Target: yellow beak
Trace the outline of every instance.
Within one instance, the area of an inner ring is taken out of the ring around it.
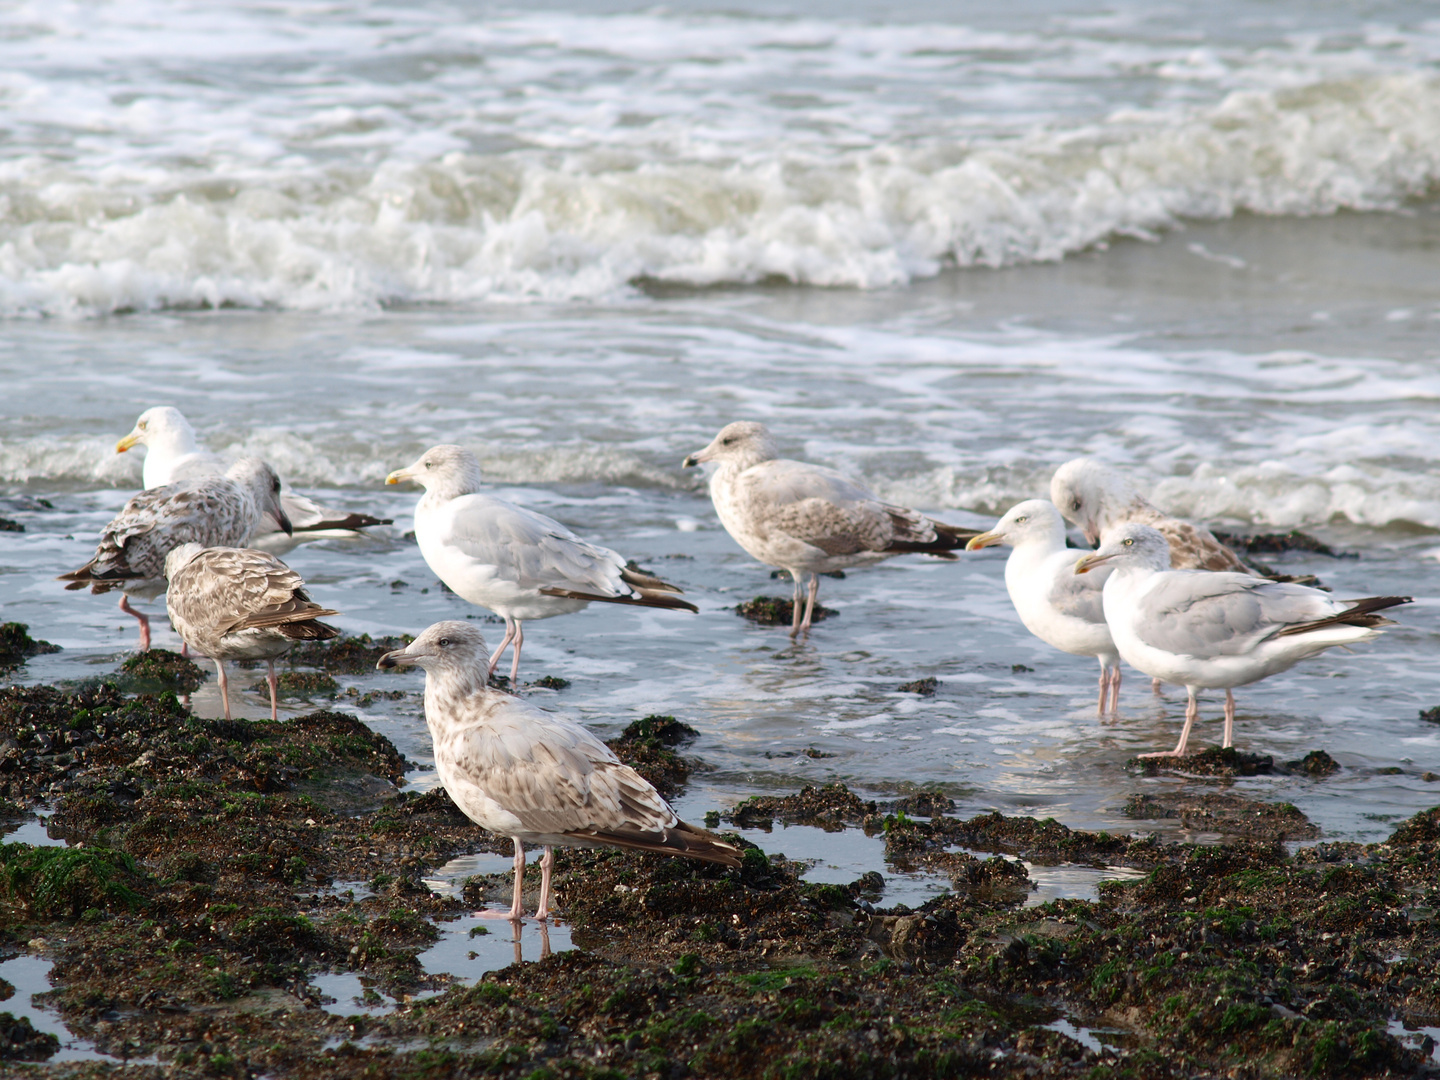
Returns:
[[[974,551],[1002,543],[1002,538],[1000,534],[995,532],[986,532],[973,537],[966,545],[966,551]]]
[[[116,453],[123,453],[139,442],[141,437],[139,433],[133,431],[116,443]]]
[[[386,485],[397,484],[405,480],[410,479],[410,473],[405,469],[400,469],[392,472],[388,475],[385,481]]]
[[[1075,574],[1082,574],[1087,572],[1097,566],[1109,561],[1115,555],[1101,555],[1096,553],[1082,557],[1075,565]]]

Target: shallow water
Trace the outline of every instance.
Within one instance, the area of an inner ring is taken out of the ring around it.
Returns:
[[[471,610],[441,590],[403,533],[417,494],[382,486],[384,476],[439,440],[476,447],[497,493],[537,508],[684,586],[701,614],[599,608],[528,627],[524,674],[570,678],[570,689],[533,697],[611,734],[647,712],[674,713],[702,732],[691,751],[713,765],[679,802],[691,819],[749,795],[838,779],[874,796],[940,787],[967,813],[997,808],[1110,831],[1179,834],[1177,825],[1124,818],[1125,795],[1179,783],[1129,777],[1126,759],[1173,743],[1184,706],[1128,674],[1118,721],[1095,721],[1093,666],[1034,642],[1011,612],[995,551],[945,564],[911,556],[822,585],[822,600],[841,612],[799,645],[730,613],[738,599],[785,590],[721,531],[698,477],[677,464],[735,417],[766,420],[788,453],[856,473],[883,494],[964,525],[985,525],[1015,501],[1044,493],[1055,465],[1086,452],[1132,470],[1164,508],[1239,530],[1304,528],[1360,558],[1284,557],[1277,564],[1319,574],[1339,595],[1414,594],[1394,629],[1350,655],[1337,651],[1239,693],[1238,744],[1288,761],[1324,748],[1345,767],[1327,781],[1278,776],[1236,781],[1236,791],[1295,803],[1332,838],[1380,840],[1395,821],[1440,800],[1440,728],[1416,717],[1440,700],[1440,465],[1434,271],[1438,37],[1424,5],[1118,5],[1103,15],[1049,2],[960,17],[939,4],[634,9],[618,3],[465,13],[435,3],[400,7],[126,6],[96,14],[65,4],[10,15],[0,102],[16,151],[0,170],[1,480],[0,512],[28,530],[0,535],[0,614],[65,647],[13,675],[25,681],[92,678],[113,668],[136,634],[111,598],[65,593],[52,577],[86,560],[96,532],[139,482],[138,452],[112,453],[143,407],[178,404],[217,451],[264,453],[291,482],[335,504],[397,518],[364,542],[311,544],[288,557],[349,632],[408,633]],[[362,714],[416,762],[429,763],[417,677],[373,675],[345,683],[409,691]],[[941,681],[932,699],[896,690],[927,674]],[[1218,737],[1219,701],[1210,697],[1197,737]],[[219,711],[213,680],[193,700],[200,712]],[[242,711],[263,716],[263,699],[245,690]]]

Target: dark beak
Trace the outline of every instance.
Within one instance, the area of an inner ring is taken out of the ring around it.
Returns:
[[[376,666],[378,670],[390,670],[410,666],[415,660],[402,649],[388,652],[379,657]]]
[[[293,536],[293,526],[291,521],[281,508],[273,512],[275,520],[281,529],[289,536]]]
[[[700,464],[700,463],[696,454],[691,454],[684,459],[682,463],[682,468],[687,468],[694,467]]]

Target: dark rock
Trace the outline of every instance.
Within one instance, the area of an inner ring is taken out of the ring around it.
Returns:
[[[532,685],[536,687],[558,691],[568,688],[571,684],[570,680],[560,677],[546,675],[534,681]]]
[[[1033,673],[1034,669],[1025,665],[1020,663],[1016,663],[1011,666],[1012,674]]]
[[[797,794],[783,797],[755,796],[743,801],[721,817],[739,827],[767,827],[777,818],[788,823],[814,825],[832,831],[843,829],[846,824],[858,825],[877,813],[878,808],[875,802],[862,800],[839,783],[830,783],[822,787],[806,786]]]
[[[1309,753],[1301,759],[1285,763],[1286,767],[1292,771],[1300,772],[1319,778],[1328,777],[1339,771],[1340,765],[1327,753],[1321,749]]]
[[[606,743],[620,759],[633,768],[663,795],[669,796],[679,791],[687,781],[695,765],[674,752],[673,748],[697,738],[698,731],[669,715],[652,715],[630,723],[620,735]]]
[[[27,1017],[16,1018],[11,1012],[0,1012],[0,1060],[25,1061],[44,1061],[57,1052],[60,1045],[59,1040],[55,1035],[37,1031]]]
[[[1295,807],[1287,803],[1274,804],[1250,799],[1232,793],[1182,792],[1130,795],[1124,807],[1128,817],[1143,819],[1178,819],[1186,828],[1275,840],[1300,840],[1317,838],[1321,831]]]
[[[791,626],[793,622],[793,608],[790,598],[760,596],[735,606],[736,614],[762,625],[776,625]],[[836,610],[827,608],[817,602],[812,615],[812,624],[839,614]]]
[[[1423,721],[1440,724],[1440,705],[1426,710],[1422,710],[1419,714],[1419,718]]]
[[[287,698],[336,697],[340,690],[339,685],[331,675],[323,672],[295,671],[285,671],[277,674],[277,688],[278,696]],[[250,688],[255,692],[269,695],[268,681],[262,680]]]
[[[927,817],[935,817],[955,809],[956,805],[953,799],[939,792],[924,791],[895,801],[885,808],[894,813],[902,813]]]
[[[923,696],[934,696],[938,686],[938,680],[934,677],[925,677],[918,680],[903,684],[897,688],[898,692],[913,693]]]
[[[367,633],[357,636],[343,636],[325,641],[308,642],[294,647],[285,655],[290,666],[315,667],[333,674],[356,676],[374,671],[379,657],[387,652],[404,647],[415,639],[409,635],[372,639]]]
[[[0,625],[0,668],[4,668],[17,666],[32,656],[60,652],[61,648],[46,641],[31,639],[28,634],[28,625],[16,622],[8,622]]]
[[[133,693],[156,693],[167,691],[177,694],[188,694],[196,691],[206,678],[206,672],[195,662],[174,652],[157,647],[124,659],[121,676],[117,682],[121,689]]]
[[[0,517],[0,532],[11,532],[22,533],[26,530],[23,525],[11,519]]]
[[[1271,774],[1274,770],[1274,761],[1270,755],[1258,755],[1240,751],[1233,747],[1223,748],[1213,747],[1178,758],[1135,758],[1126,763],[1126,769],[1138,771],[1143,775],[1158,775],[1162,773],[1178,773],[1190,775],[1226,777],[1243,777]]]

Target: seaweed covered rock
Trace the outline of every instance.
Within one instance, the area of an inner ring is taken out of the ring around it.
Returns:
[[[54,1055],[59,1049],[59,1039],[53,1034],[37,1031],[27,1017],[16,1018],[13,1013],[0,1011],[0,1060],[21,1061],[43,1061]]]
[[[61,647],[46,641],[32,639],[28,634],[28,624],[16,622],[0,623],[0,670],[18,666],[31,657],[59,652]]]
[[[292,670],[277,673],[277,696],[291,699],[307,699],[315,697],[335,698],[340,692],[340,686],[333,677],[325,672],[297,671]],[[268,683],[262,680],[251,687],[256,692],[262,692],[268,695]]]
[[[1133,758],[1126,763],[1127,768],[1146,776],[1174,773],[1197,776],[1242,777],[1271,774],[1274,770],[1274,759],[1269,755],[1258,755],[1231,748],[1212,747],[1180,757],[1152,758]]]
[[[374,672],[379,657],[387,652],[406,647],[415,639],[411,635],[389,636],[373,639],[367,633],[357,636],[344,635],[329,640],[306,642],[291,649],[286,655],[287,666],[319,668],[333,675],[360,675]]]
[[[168,691],[178,695],[194,693],[206,678],[206,672],[192,660],[169,650],[153,648],[127,658],[122,664],[123,676],[116,681],[119,688],[132,693],[157,693]]]
[[[90,910],[133,911],[144,905],[138,889],[142,875],[134,859],[126,853],[95,847],[78,849],[11,843],[0,845],[0,920],[11,925],[28,920],[73,919]]]
[[[773,626],[792,626],[794,619],[794,610],[791,598],[758,596],[751,600],[740,603],[734,609],[736,614],[760,625]],[[817,602],[812,613],[812,624],[840,614],[836,610],[825,607]]]
[[[1275,840],[1302,840],[1317,838],[1321,832],[1298,808],[1288,803],[1270,803],[1246,798],[1235,793],[1177,792],[1130,795],[1125,805],[1126,816],[1139,819],[1178,819],[1186,828]]]
[[[787,796],[755,796],[743,801],[721,817],[741,828],[759,827],[768,829],[773,821],[778,819],[788,824],[814,825],[829,830],[843,829],[847,825],[860,825],[877,813],[878,807],[875,802],[863,800],[841,784],[831,783],[821,787],[805,786],[798,794]]]
[[[682,789],[694,768],[693,764],[674,752],[673,748],[688,743],[699,735],[695,729],[669,715],[651,715],[630,723],[617,738],[607,741],[607,745],[624,762],[632,767],[664,796],[672,796]]]

